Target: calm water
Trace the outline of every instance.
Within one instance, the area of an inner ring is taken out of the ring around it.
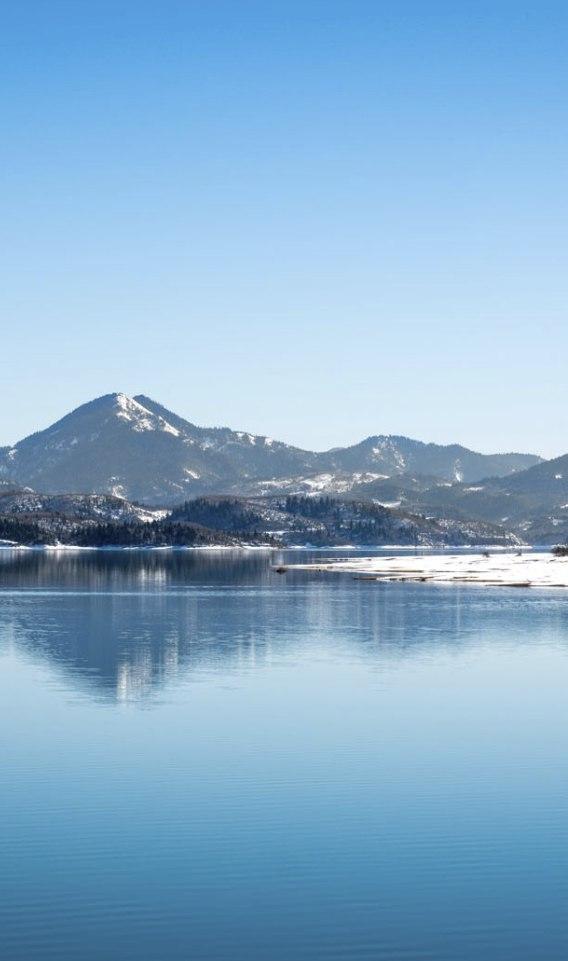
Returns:
[[[272,574],[265,553],[14,554],[0,551],[0,955],[4,961],[311,961],[315,959],[446,959],[450,961],[563,961],[568,957],[568,593],[357,582],[348,575]]]

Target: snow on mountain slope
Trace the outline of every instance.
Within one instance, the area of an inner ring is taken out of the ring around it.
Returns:
[[[226,428],[203,428],[191,423],[143,394],[132,398],[122,393],[109,394],[82,405],[46,429],[0,451],[0,489],[8,484],[51,493],[108,493],[149,504],[168,505],[206,492],[248,494],[287,491],[346,493],[355,486],[385,477],[399,476],[409,472],[430,474],[450,483],[460,478],[471,483],[492,474],[507,474],[539,461],[538,457],[523,454],[481,455],[456,445],[446,447],[395,436],[375,435],[354,446],[320,453],[308,451],[262,436]]]
[[[180,417],[144,395],[137,395],[135,399],[147,409],[164,418],[178,429],[204,452],[219,454],[223,458],[227,468],[227,481],[232,473],[238,481],[250,478],[264,478],[281,477],[290,474],[296,475],[314,470],[319,455],[276,441],[271,438],[242,431],[235,431],[225,427],[207,428],[199,427]]]
[[[568,538],[568,454],[505,477],[491,477],[477,483],[448,483],[433,477],[406,474],[355,486],[350,495],[384,503],[398,501],[403,508],[409,511],[439,518],[469,519],[502,525],[529,543],[544,545],[565,542]]]
[[[329,470],[377,471],[387,476],[410,473],[436,476],[451,482],[470,482],[491,476],[507,475],[539,463],[540,459],[536,455],[514,453],[486,455],[472,451],[460,445],[444,445],[430,444],[400,436],[388,435],[370,437],[351,447],[329,451],[323,456]]]

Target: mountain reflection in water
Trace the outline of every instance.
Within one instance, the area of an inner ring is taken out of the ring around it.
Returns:
[[[543,594],[513,594],[502,591],[467,591],[468,604],[461,603],[465,592],[455,587],[442,590],[421,585],[356,582],[351,577],[292,571],[282,578],[271,567],[295,555],[264,551],[117,551],[49,552],[39,551],[0,551],[0,631],[21,649],[53,665],[84,693],[99,697],[133,701],[147,697],[174,679],[204,671],[241,671],[257,667],[284,653],[293,654],[322,643],[364,659],[380,669],[381,662],[416,654],[427,655],[430,644],[460,646],[478,635],[480,614],[485,625],[522,638],[525,606],[545,603]],[[568,623],[568,606],[554,606],[554,614],[565,628]]]
[[[568,596],[560,592],[367,581],[310,571],[276,574],[270,566],[299,556],[255,551],[64,552],[0,551],[0,956],[8,961],[314,961],[481,961],[564,961],[568,955],[568,776],[566,767]]]

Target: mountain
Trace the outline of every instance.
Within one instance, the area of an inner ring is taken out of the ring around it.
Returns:
[[[266,437],[226,428],[204,428],[193,424],[142,394],[132,398],[120,393],[105,395],[81,406],[51,426],[24,439],[12,447],[0,448],[0,489],[10,486],[27,487],[47,493],[99,493],[125,497],[149,505],[171,505],[188,497],[209,493],[261,494],[287,492],[349,492],[355,485],[413,472],[432,475],[446,482],[461,480],[473,482],[493,474],[509,475],[541,461],[531,454],[482,455],[456,445],[445,446],[424,443],[403,437],[376,435],[354,446],[313,453]]]
[[[493,478],[463,492],[462,510],[473,516],[505,524],[530,542],[544,544],[556,543],[568,540],[568,454],[539,464],[517,475],[506,478]]]
[[[311,467],[308,454],[270,439],[224,429],[199,428],[146,398],[131,398],[119,393],[104,396],[81,406],[47,429],[27,437],[13,447],[0,450],[0,478],[18,486],[26,486],[44,492],[91,492],[110,493],[150,504],[173,503],[192,493],[219,488],[249,477],[306,470]]]
[[[372,436],[354,446],[329,452],[322,456],[327,470],[379,472],[387,476],[410,473],[430,475],[449,481],[473,482],[483,477],[507,475],[527,468],[540,461],[535,455],[514,453],[486,455],[474,452],[460,445],[446,445],[428,444],[401,436]]]
[[[472,520],[500,525],[513,532],[529,543],[545,545],[568,541],[568,454],[553,460],[541,463],[519,473],[505,477],[493,477],[470,484],[444,482],[432,477],[404,475],[353,487],[352,494],[360,498],[441,519]]]
[[[312,470],[273,476],[266,475],[256,480],[251,476],[243,482],[243,477],[230,491],[235,494],[244,493],[264,496],[274,493],[313,493],[344,494],[362,489],[366,485],[396,477],[404,477],[414,472],[420,475],[431,475],[433,482],[438,478],[446,483],[465,481],[471,483],[485,477],[510,475],[541,462],[539,457],[531,454],[513,453],[486,455],[471,451],[459,445],[445,445],[428,444],[405,437],[392,435],[374,435],[353,446],[309,455],[310,459],[306,458],[306,466],[312,466]]]

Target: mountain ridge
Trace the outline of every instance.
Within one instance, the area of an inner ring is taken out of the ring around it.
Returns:
[[[44,429],[29,435],[14,445],[0,449],[0,486],[11,484],[53,494],[66,492],[112,494],[150,505],[166,505],[206,493],[252,494],[297,488],[315,492],[345,493],[362,482],[414,472],[431,475],[445,482],[474,481],[496,474],[508,475],[542,463],[542,459],[532,454],[481,454],[459,445],[438,445],[396,435],[373,435],[348,447],[319,452],[306,450],[265,436],[223,427],[200,427],[143,394],[111,393],[89,400]]]

